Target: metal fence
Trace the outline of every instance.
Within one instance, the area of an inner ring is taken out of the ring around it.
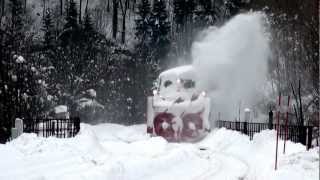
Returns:
[[[287,136],[285,130],[286,126],[281,124],[280,126],[279,124],[279,134],[280,138],[290,140],[294,142],[298,142],[303,144],[307,146],[308,149],[312,146],[313,132],[317,130],[317,128],[312,126],[306,126],[288,125],[287,130]],[[241,122],[223,121],[219,120],[221,121],[216,121],[216,127],[220,128],[224,126],[227,130],[228,129],[239,131],[247,135],[252,139],[254,134],[266,129],[276,129],[278,125],[274,124],[262,123]]]
[[[64,138],[73,137],[79,132],[80,128],[80,118],[76,117],[77,118],[61,119],[24,119],[23,124],[23,132],[30,133],[35,133],[39,136],[45,137],[54,136],[60,138]]]

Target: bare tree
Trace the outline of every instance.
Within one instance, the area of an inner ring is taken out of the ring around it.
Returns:
[[[122,26],[121,41],[124,45],[125,41],[126,29],[126,19],[127,11],[129,6],[129,2],[130,1],[126,0],[123,2],[123,0],[120,0],[120,5],[122,13]]]
[[[63,13],[63,0],[60,0],[60,14],[62,17]]]
[[[108,0],[107,5],[107,12],[110,12],[110,0]]]
[[[118,2],[117,0],[113,0],[113,11],[112,26],[113,37],[115,40],[117,36],[118,26]]]
[[[43,0],[43,18],[45,16],[46,10],[46,0]]]
[[[26,13],[27,5],[27,0],[24,0],[24,13]]]
[[[88,7],[88,1],[90,0],[87,0],[86,3],[85,9],[85,13],[87,13]]]
[[[2,8],[1,13],[2,11],[1,15],[1,19],[4,15],[5,13],[5,0],[1,0],[1,10]]]
[[[81,14],[82,10],[82,0],[80,0],[79,5],[79,24],[81,24],[82,12]]]

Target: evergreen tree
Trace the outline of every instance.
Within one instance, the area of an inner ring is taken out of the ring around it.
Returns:
[[[135,37],[137,41],[135,48],[135,61],[131,61],[131,65],[127,64],[129,75],[131,79],[130,85],[133,90],[127,91],[126,93],[130,97],[127,103],[131,103],[130,114],[135,121],[136,122],[140,122],[144,119],[144,115],[146,107],[146,101],[141,101],[139,97],[143,97],[148,95],[150,90],[152,87],[152,83],[156,76],[151,56],[151,50],[152,52],[151,43],[152,45],[151,36],[152,28],[150,20],[151,16],[151,6],[148,0],[142,0],[138,7],[137,18],[135,21],[136,25],[135,30],[136,28]]]
[[[55,42],[55,37],[54,26],[52,20],[51,11],[52,10],[48,9],[44,18],[43,19],[43,25],[41,30],[44,31],[44,38],[43,42],[44,50],[52,50],[54,46]]]
[[[173,46],[174,50],[177,54],[180,57],[187,54],[190,50],[193,38],[193,28],[194,20],[193,22],[194,9],[195,5],[194,0],[176,0],[173,2],[174,8],[174,17],[176,30],[173,41],[176,46]]]
[[[187,22],[185,21],[189,21],[192,16],[194,9],[195,5],[194,0],[174,0],[173,4],[174,6],[174,11],[173,9],[174,14],[174,18],[177,25],[183,25]]]
[[[179,25],[183,24],[185,12],[184,13],[185,0],[174,0],[173,4],[174,6],[174,18],[177,25]]]
[[[67,8],[67,13],[65,19],[66,23],[64,25],[63,30],[60,36],[60,39],[63,46],[68,45],[71,43],[75,43],[79,42],[80,38],[79,33],[80,33],[79,29],[80,30],[78,22],[78,15],[76,5],[77,4],[73,1],[75,0],[70,0],[68,5]]]
[[[171,28],[170,23],[168,20],[168,15],[166,9],[165,1],[163,0],[156,0],[158,1],[154,1],[153,7],[150,19],[151,27],[152,27],[151,40],[152,44],[151,45],[152,51],[153,49],[152,55],[157,64],[162,68],[166,68],[168,64],[165,60],[166,57],[170,47],[170,40],[169,36],[170,30]]]
[[[23,42],[25,36],[24,35],[23,15],[23,9],[21,0],[10,0],[10,4],[11,16],[11,25],[10,30],[12,50],[21,53]]]
[[[136,25],[135,30],[136,28],[135,37],[137,39],[136,50],[138,58],[147,59],[148,54],[149,50],[150,40],[151,34],[150,17],[151,13],[151,9],[150,4],[148,0],[142,0],[138,7],[138,11],[137,13],[138,17],[135,21]]]
[[[25,45],[24,41],[25,37],[24,30],[24,16],[23,11],[22,4],[20,0],[9,0],[9,9],[8,13],[11,13],[7,17],[7,21],[4,21],[0,28],[0,67],[1,71],[0,76],[0,134],[0,143],[5,141],[10,136],[13,119],[17,117],[17,113],[21,118],[21,108],[18,108],[20,105],[18,95],[21,94],[21,88],[24,86],[18,86],[17,81],[17,74],[14,72],[19,68],[21,68],[21,65],[18,65],[12,58],[14,54],[22,54]],[[4,10],[2,13],[4,14]]]
[[[231,17],[239,13],[240,9],[243,5],[242,1],[240,0],[227,0],[225,3],[227,11],[229,16]]]
[[[97,33],[96,32],[93,26],[92,20],[89,12],[86,10],[84,19],[83,28],[82,30],[85,42],[86,44],[89,40],[89,42],[92,42],[96,36]]]

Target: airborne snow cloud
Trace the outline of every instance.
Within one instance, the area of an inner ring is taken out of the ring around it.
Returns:
[[[200,88],[209,91],[213,104],[213,115],[215,120],[219,111],[223,120],[234,120],[238,115],[238,110],[240,106],[242,110],[247,107],[252,108],[258,102],[266,80],[267,68],[267,61],[270,53],[269,46],[269,36],[266,25],[267,19],[265,14],[258,12],[252,12],[238,15],[221,27],[212,27],[202,32],[198,41],[193,44],[192,51],[193,64],[199,73],[200,84]]]

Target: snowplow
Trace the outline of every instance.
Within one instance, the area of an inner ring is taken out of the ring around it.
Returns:
[[[178,142],[182,141],[187,142],[193,142],[202,139],[210,130],[209,115],[210,117],[210,98],[207,96],[205,91],[201,91],[197,86],[197,76],[194,67],[190,65],[181,66],[167,70],[161,73],[157,79],[155,88],[153,91],[153,96],[148,97],[147,102],[147,133],[156,136],[161,136],[170,142]]]

